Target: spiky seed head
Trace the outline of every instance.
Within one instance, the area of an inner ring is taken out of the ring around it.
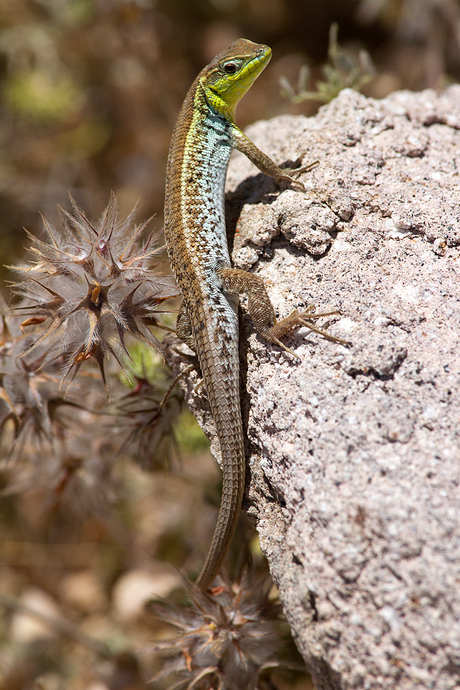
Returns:
[[[120,435],[120,455],[127,451],[145,470],[160,469],[177,465],[174,460],[180,457],[179,451],[173,428],[182,407],[182,396],[178,390],[168,397],[167,403],[162,405],[162,400],[166,391],[165,387],[155,381],[155,386],[146,374],[141,376],[136,373],[128,372],[129,377],[134,381],[134,386],[126,393],[113,400],[113,413],[117,422],[116,430]],[[171,376],[166,381],[171,383]],[[151,454],[154,447],[155,455]]]
[[[163,275],[158,269],[161,248],[154,233],[145,237],[147,222],[134,227],[135,207],[125,220],[120,220],[116,199],[112,193],[106,209],[97,223],[92,223],[79,208],[71,196],[72,213],[59,209],[63,227],[58,231],[43,218],[46,241],[31,236],[33,260],[29,264],[15,268],[24,276],[24,281],[13,286],[16,293],[23,298],[12,312],[26,317],[22,324],[23,331],[33,330],[32,342],[23,352],[21,357],[27,357],[34,351],[43,355],[45,362],[64,356],[63,378],[87,359],[94,358],[98,364],[105,382],[104,363],[105,357],[112,354],[121,366],[128,353],[125,340],[127,334],[133,334],[161,352],[161,344],[151,331],[151,327],[166,328],[161,320],[163,302],[178,295],[171,278]]]
[[[21,357],[23,351],[32,345],[33,341],[30,336],[12,335],[4,331],[2,344],[0,348],[0,469],[9,465],[11,460],[20,460],[24,466],[29,460],[32,465],[38,465],[40,460],[51,461],[51,456],[55,455],[58,445],[68,434],[69,427],[74,425],[80,413],[88,414],[89,407],[94,407],[96,398],[100,405],[104,399],[99,387],[83,387],[80,380],[75,387],[76,396],[66,396],[60,388],[62,357],[44,364],[44,355]]]
[[[177,628],[177,637],[159,643],[156,648],[164,659],[163,669],[152,680],[157,681],[167,678],[175,681],[171,688],[185,690],[254,690],[277,689],[269,675],[273,670],[289,666],[285,659],[285,640],[282,634],[282,616],[279,602],[271,600],[270,591],[272,583],[270,578],[256,579],[245,572],[236,583],[232,584],[227,579],[221,579],[222,584],[210,593],[204,592],[188,581],[186,585],[190,606],[175,606],[169,603],[151,602],[150,606],[157,618]]]

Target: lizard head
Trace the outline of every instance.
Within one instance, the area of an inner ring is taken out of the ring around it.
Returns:
[[[202,72],[199,76],[199,81],[205,93],[205,97],[214,110],[234,123],[235,111],[237,104],[269,62],[272,51],[268,46],[254,43],[246,39],[238,39],[223,52],[216,56],[212,62]]]

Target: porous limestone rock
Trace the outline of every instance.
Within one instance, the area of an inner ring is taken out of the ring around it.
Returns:
[[[254,519],[295,638],[318,690],[406,690],[423,687],[437,690],[460,689],[460,259],[460,85],[454,85],[442,92],[397,92],[378,102],[347,89],[313,118],[287,116],[255,124],[246,131],[252,140],[278,163],[319,160],[319,166],[302,176],[306,193],[264,177],[241,153],[233,156],[227,181],[229,230],[234,233],[233,265],[260,273],[280,317],[314,303],[319,312],[339,309],[341,313],[314,323],[351,342],[350,348],[329,342],[304,328],[286,340],[299,360],[258,338],[242,306],[242,402],[247,441],[248,481],[244,508]],[[219,456],[212,420],[201,390],[193,391],[194,377],[185,382],[187,400],[211,438],[213,452]]]

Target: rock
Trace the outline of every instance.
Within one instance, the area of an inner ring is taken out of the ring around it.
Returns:
[[[458,347],[460,324],[460,85],[454,85],[442,92],[395,93],[378,102],[347,89],[313,118],[286,116],[253,125],[246,131],[253,141],[279,163],[296,160],[301,153],[303,166],[318,157],[320,165],[301,177],[308,191],[304,193],[264,177],[239,153],[232,158],[228,179],[230,219],[241,209],[233,250],[234,264],[262,275],[279,317],[313,303],[319,312],[339,309],[342,314],[314,323],[353,343],[349,349],[302,329],[285,341],[301,359],[297,360],[257,337],[247,316],[243,316],[242,365],[245,388],[242,403],[247,438],[248,483],[244,507],[255,522],[295,638],[318,690],[407,690],[420,687],[442,690],[460,688],[460,440],[459,431],[460,359]],[[193,391],[196,377],[184,382],[188,402],[210,437],[214,454],[219,457],[212,420],[201,390]]]

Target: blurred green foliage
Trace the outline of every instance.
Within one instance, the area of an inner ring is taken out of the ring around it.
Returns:
[[[352,55],[338,44],[338,25],[334,23],[330,27],[328,53],[329,63],[323,66],[322,70],[325,80],[316,82],[316,91],[308,91],[307,87],[310,77],[310,70],[307,65],[303,65],[299,71],[298,90],[297,94],[285,76],[280,77],[280,85],[284,94],[295,104],[308,100],[318,101],[322,103],[330,102],[345,88],[351,88],[359,91],[369,82],[375,74],[375,69],[367,51],[361,50],[359,54],[359,61],[353,59]]]
[[[29,71],[25,70],[16,74],[6,83],[4,93],[6,105],[17,115],[26,119],[41,121],[48,123],[55,121],[63,121],[73,113],[77,107],[79,94],[78,90],[70,78],[64,75],[60,75],[55,79],[49,74],[38,69]]]
[[[154,350],[143,342],[138,340],[130,344],[129,352],[131,359],[126,361],[124,371],[120,371],[120,380],[129,389],[135,388],[137,382],[145,380],[158,394],[158,403],[167,391],[171,383],[172,378],[160,355]],[[187,454],[203,453],[208,450],[209,444],[206,436],[194,417],[187,408],[177,413],[173,421],[173,434],[182,453]]]
[[[189,410],[184,410],[179,417],[177,423],[175,433],[179,445],[185,453],[197,453],[206,451],[209,447],[209,443],[203,431]]]
[[[170,375],[167,375],[164,363],[160,354],[151,347],[147,346],[143,341],[135,340],[130,344],[129,351],[130,360],[127,359],[124,370],[120,372],[120,379],[127,388],[133,388],[135,379],[144,379],[151,384],[159,385],[159,382],[170,382]]]

